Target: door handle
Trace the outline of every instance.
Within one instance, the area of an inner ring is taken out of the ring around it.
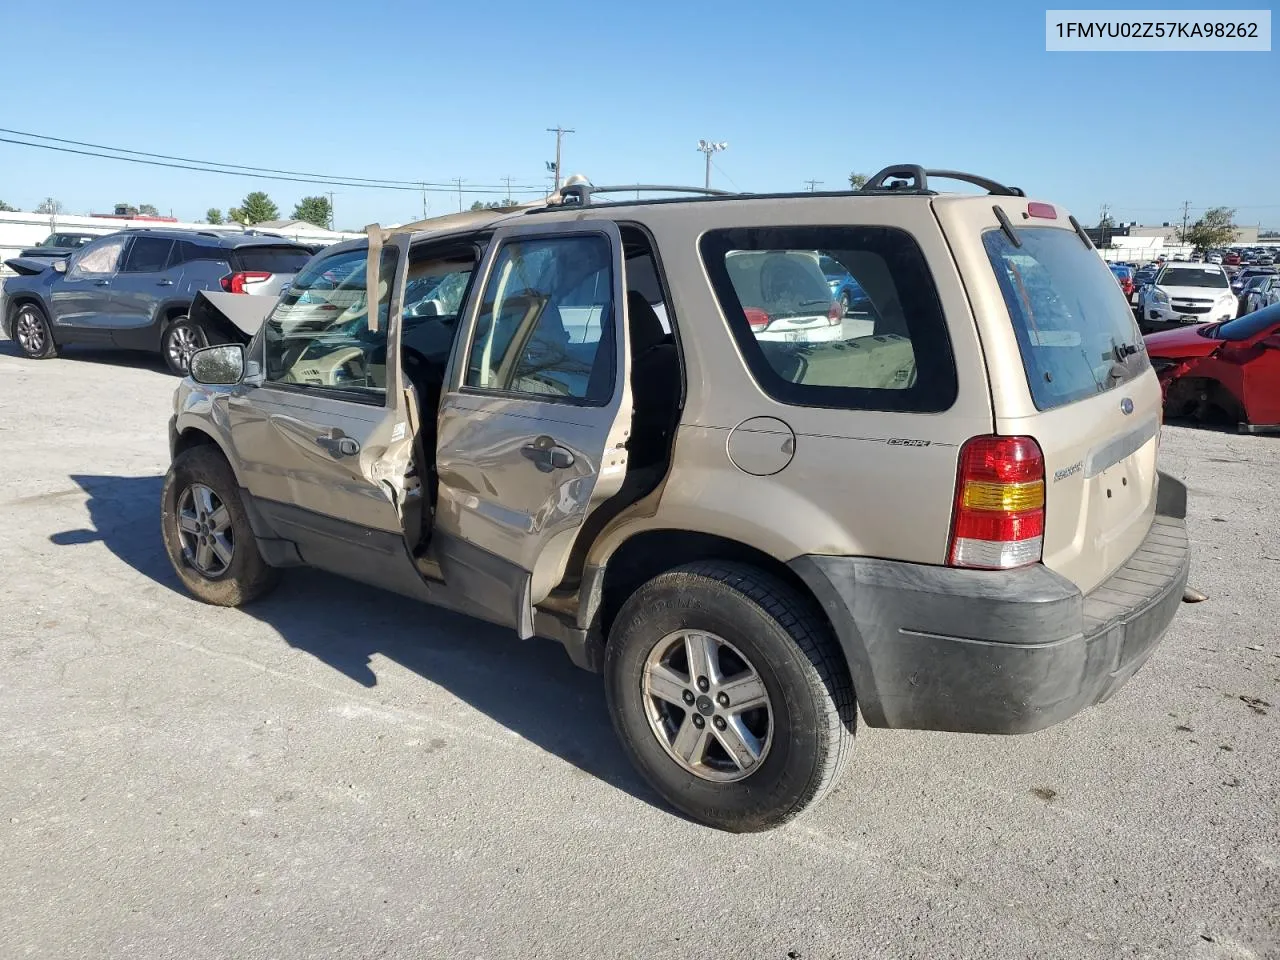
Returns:
[[[108,286],[111,282],[107,279],[100,279],[95,281],[95,285],[100,286]]]
[[[315,442],[332,456],[336,458],[353,456],[360,452],[360,444],[354,438],[346,436],[332,436],[323,435],[315,437]]]
[[[574,455],[570,450],[559,444],[550,436],[544,435],[536,438],[532,443],[524,445],[521,449],[522,455],[533,462],[540,471],[544,472],[571,467],[575,461]]]
[[[158,280],[157,285],[162,286],[174,286],[174,281],[170,279],[163,279],[159,281]]]

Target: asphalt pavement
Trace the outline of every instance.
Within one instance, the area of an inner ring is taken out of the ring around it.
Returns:
[[[860,729],[852,765],[833,796],[809,815],[769,835],[727,836],[674,816],[631,770],[614,743],[599,679],[574,668],[559,648],[316,572],[290,571],[276,594],[244,611],[204,607],[183,593],[160,544],[158,509],[174,380],[150,359],[81,351],[53,361],[29,362],[0,341],[0,956],[148,960],[467,957],[894,958],[1280,958],[1280,440],[1167,425],[1161,442],[1163,467],[1189,483],[1194,582],[1210,599],[1183,608],[1151,662],[1110,702],[1041,734],[1007,738]]]

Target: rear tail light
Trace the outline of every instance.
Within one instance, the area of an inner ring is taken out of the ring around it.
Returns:
[[[1035,217],[1049,219],[1057,219],[1057,213],[1055,207],[1051,204],[1043,202],[1032,201],[1027,204],[1027,213],[1029,217]]]
[[[829,325],[834,326],[841,322],[844,314],[843,307],[839,301],[833,301],[828,309],[827,316]]]
[[[240,271],[228,275],[222,278],[220,282],[224,291],[239,294],[245,294],[245,283],[254,282],[267,280],[273,275],[269,272],[255,271]]]
[[[759,308],[751,307],[747,307],[743,310],[752,331],[757,332],[763,331],[768,326],[772,319],[767,312]]]
[[[980,436],[970,439],[961,450],[957,481],[952,534],[947,561],[953,566],[986,569],[1006,569],[1035,563],[1041,560],[1045,519],[1044,464],[1042,452],[1034,439],[1027,437]]]

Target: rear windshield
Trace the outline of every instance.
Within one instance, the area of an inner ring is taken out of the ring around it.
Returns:
[[[1140,374],[1149,364],[1141,348],[1120,364],[1118,347],[1140,345],[1143,341],[1125,297],[1109,274],[1106,264],[1073,231],[1048,227],[1018,227],[1017,235],[1023,245],[1016,247],[1002,230],[989,230],[983,238],[1013,324],[1032,397],[1038,409],[1047,410],[1108,390]]]
[[[1219,270],[1208,270],[1193,268],[1168,267],[1162,271],[1157,281],[1158,286],[1218,288],[1224,289],[1230,286],[1225,273]]]
[[[253,246],[238,248],[233,252],[238,264],[238,269],[244,271],[261,271],[276,274],[295,274],[311,259],[311,254],[307,249],[293,246]]]
[[[935,412],[950,408],[957,394],[957,375],[943,311],[924,256],[911,234],[889,227],[759,227],[708,231],[700,242],[700,252],[715,293],[737,343],[756,381],[767,393],[783,403],[830,408]],[[859,296],[851,298],[846,273],[856,281]]]

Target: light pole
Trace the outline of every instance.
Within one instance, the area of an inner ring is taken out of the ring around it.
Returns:
[[[725,150],[728,146],[727,142],[717,142],[700,139],[697,145],[697,150],[704,153],[706,160],[705,167],[704,188],[710,189],[710,180],[712,157],[713,153]]]

